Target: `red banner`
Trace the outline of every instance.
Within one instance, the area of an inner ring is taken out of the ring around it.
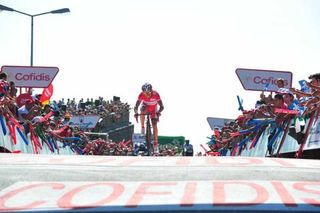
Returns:
[[[46,101],[49,101],[53,93],[53,85],[51,84],[46,88],[44,89],[41,96],[40,101],[42,103]]]

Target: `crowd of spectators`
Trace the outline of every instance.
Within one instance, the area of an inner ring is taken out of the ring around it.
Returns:
[[[277,127],[284,127],[289,124],[289,134],[297,140],[298,144],[301,144],[305,138],[305,133],[303,132],[305,125],[305,121],[320,108],[320,73],[309,75],[309,82],[304,80],[299,81],[301,88],[285,88],[284,80],[280,78],[276,81],[278,89],[275,93],[271,91],[269,95],[265,95],[266,91],[261,91],[260,98],[253,109],[249,110],[243,110],[241,115],[238,116],[234,121],[226,123],[223,128],[215,128],[209,142],[207,144],[210,150],[205,150],[205,154],[210,153],[223,152],[229,149],[232,154],[232,151],[239,148],[238,145],[246,145],[241,141],[250,140],[256,142],[259,138],[261,134],[268,125],[273,125]],[[269,138],[269,142],[276,133],[276,128],[275,127]],[[203,155],[201,152],[196,155]],[[269,150],[269,154],[271,154],[271,150]]]
[[[1,124],[10,127],[17,127],[23,134],[25,140],[28,134],[32,134],[31,141],[36,144],[35,147],[42,147],[34,136],[41,138],[43,143],[47,143],[50,148],[57,147],[59,140],[65,146],[71,146],[74,150],[80,154],[95,154],[124,155],[129,155],[132,148],[132,143],[120,141],[114,142],[108,139],[104,139],[100,138],[95,140],[91,139],[84,131],[91,131],[87,129],[79,129],[81,127],[69,125],[70,120],[73,116],[84,115],[98,115],[103,119],[113,119],[114,123],[124,114],[129,113],[130,105],[126,103],[121,102],[119,97],[113,97],[113,100],[105,100],[102,96],[95,100],[87,98],[85,102],[82,97],[77,103],[75,99],[62,99],[57,101],[53,101],[48,104],[44,104],[40,102],[41,94],[33,94],[31,89],[24,94],[24,100],[18,103],[19,96],[18,91],[15,87],[13,82],[7,82],[7,77],[6,73],[0,73],[0,109],[1,117],[5,117],[6,124]],[[16,136],[12,133],[12,140],[16,140]],[[53,147],[51,141],[55,142]],[[96,150],[92,149],[96,146]],[[40,150],[35,150],[36,153]]]
[[[25,140],[28,134],[32,134],[31,141],[35,144],[34,152],[38,154],[41,147],[40,141],[35,137],[41,138],[42,143],[46,143],[51,150],[59,149],[59,144],[57,141],[61,142],[62,146],[70,146],[77,154],[98,155],[134,155],[134,151],[132,141],[113,141],[99,134],[92,137],[88,132],[91,131],[99,132],[101,128],[100,124],[107,123],[116,123],[121,120],[124,115],[129,122],[129,112],[131,108],[129,104],[121,102],[119,97],[114,96],[112,100],[105,100],[102,96],[96,99],[90,98],[85,99],[83,98],[76,102],[75,98],[69,99],[53,100],[47,104],[41,103],[41,94],[34,94],[32,89],[23,94],[24,100],[18,102],[19,96],[18,91],[15,87],[13,82],[7,82],[7,75],[4,73],[0,73],[0,114],[5,117],[7,127],[17,127],[22,133]],[[70,125],[70,121],[73,116],[84,116],[87,115],[100,115],[100,121],[111,121],[109,122],[98,122],[95,129],[84,129],[79,126]],[[160,156],[172,156],[177,155],[177,150],[168,148],[160,150]],[[12,141],[17,139],[12,133]]]
[[[112,100],[105,100],[102,96],[95,100],[92,98],[87,98],[86,101],[82,98],[77,102],[76,102],[75,98],[66,100],[63,98],[57,101],[54,100],[51,105],[55,109],[63,112],[67,112],[66,111],[72,115],[98,115],[102,118],[107,119],[113,118],[120,119],[123,114],[128,113],[130,109],[130,104],[121,102],[119,97],[114,96]]]

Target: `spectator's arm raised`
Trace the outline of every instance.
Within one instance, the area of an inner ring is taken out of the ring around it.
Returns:
[[[293,93],[300,96],[307,97],[311,96],[313,94],[302,92],[302,91],[295,88],[290,88],[289,90]]]

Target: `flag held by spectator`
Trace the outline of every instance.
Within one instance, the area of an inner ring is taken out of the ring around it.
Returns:
[[[40,101],[43,105],[48,104],[51,97],[53,93],[53,86],[51,83],[48,87],[43,90],[42,95],[41,93]]]
[[[243,105],[241,104],[243,104],[243,100],[238,96],[240,95],[237,95],[237,98],[239,106],[238,110],[240,111],[244,111]]]

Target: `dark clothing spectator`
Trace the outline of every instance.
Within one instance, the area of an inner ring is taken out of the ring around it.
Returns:
[[[186,140],[184,145],[183,146],[183,156],[193,156],[194,151],[193,148],[192,143],[191,145],[189,140]]]

